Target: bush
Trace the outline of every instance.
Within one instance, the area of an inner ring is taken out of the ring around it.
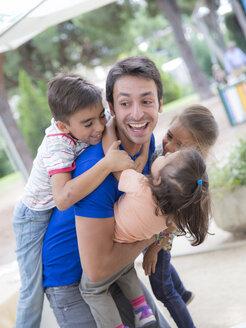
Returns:
[[[10,162],[5,151],[0,144],[0,178],[1,178],[13,172],[14,171]]]
[[[239,138],[239,142],[233,149],[229,155],[225,162],[221,167],[217,166],[210,170],[209,177],[210,175],[210,182],[211,188],[218,191],[224,189],[228,191],[233,191],[241,186],[246,186],[246,135],[242,136],[244,137]]]
[[[28,146],[33,157],[35,157],[38,148],[44,136],[45,129],[50,125],[51,116],[46,95],[47,90],[46,83],[42,81],[37,81],[36,86],[32,83],[31,79],[26,72],[20,70],[19,77],[20,101],[18,105],[20,116],[18,124],[24,136],[26,142]]]

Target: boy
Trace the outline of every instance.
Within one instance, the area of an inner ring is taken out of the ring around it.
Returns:
[[[66,74],[60,74],[50,81],[48,89],[48,102],[53,116],[50,127],[46,129],[44,138],[33,163],[33,167],[25,189],[24,196],[15,209],[13,222],[17,248],[16,252],[21,278],[21,287],[17,310],[16,327],[34,328],[40,325],[43,300],[42,277],[42,243],[53,208],[57,206],[60,210],[65,210],[94,190],[107,176],[111,172],[119,171],[134,166],[134,162],[130,158],[126,152],[118,150],[118,140],[110,147],[105,157],[88,171],[74,179],[71,179],[71,173],[75,168],[75,160],[81,152],[89,146],[98,144],[101,140],[106,123],[106,119],[102,102],[101,92],[94,86],[85,80],[80,75]]]

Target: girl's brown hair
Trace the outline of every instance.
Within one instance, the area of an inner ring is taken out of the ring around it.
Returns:
[[[153,182],[152,177],[148,177],[154,198],[156,200],[157,206],[156,210],[167,216],[169,220],[173,221],[181,233],[185,235],[188,232],[193,238],[192,245],[195,246],[201,244],[204,240],[208,232],[209,222],[211,211],[208,176],[206,172],[206,166],[202,157],[198,151],[192,149],[180,150],[174,163],[172,162],[163,167],[160,172],[161,182],[159,185],[154,185]]]
[[[208,152],[209,148],[214,145],[219,133],[217,122],[215,120],[213,115],[208,108],[198,104],[195,104],[183,110],[181,114],[175,117],[173,121],[178,120],[183,127],[188,131],[189,131],[197,145],[198,149],[205,158]]]

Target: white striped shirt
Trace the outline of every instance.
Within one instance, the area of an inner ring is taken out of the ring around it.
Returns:
[[[53,198],[51,182],[51,176],[56,173],[68,172],[74,170],[75,166],[75,160],[83,150],[87,148],[89,145],[70,136],[70,135],[63,133],[56,127],[55,120],[51,119],[51,125],[45,131],[45,136],[38,150],[37,155],[33,163],[33,167],[25,188],[25,192],[22,201],[29,209],[39,211],[50,209],[56,206]]]

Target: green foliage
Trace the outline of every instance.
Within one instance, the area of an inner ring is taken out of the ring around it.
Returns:
[[[20,70],[19,77],[20,101],[18,106],[20,117],[18,123],[33,157],[35,157],[38,148],[44,136],[44,130],[48,127],[50,123],[51,115],[48,104],[46,94],[47,91],[45,83],[42,81],[37,81],[36,85],[33,84],[30,78],[26,72]]]
[[[225,164],[219,167],[218,165],[212,168],[209,174],[210,178],[210,182],[211,188],[217,190],[221,190],[226,189],[224,190],[232,191],[236,189],[241,186],[246,186],[246,135],[242,136],[244,137],[239,138],[239,142],[233,149],[226,160]]]
[[[166,104],[173,101],[181,98],[182,96],[182,92],[181,88],[177,85],[173,77],[169,74],[165,72],[161,69],[162,61],[162,56],[152,56],[151,58],[156,64],[156,65],[160,72],[161,77],[163,84],[163,104]]]
[[[210,54],[209,49],[204,40],[201,41],[199,40],[195,37],[193,37],[191,41],[191,44],[193,52],[196,58],[199,65],[203,71],[206,75],[206,76],[211,78],[212,76],[212,70],[211,72],[212,63]]]
[[[1,178],[13,172],[13,168],[9,160],[5,151],[0,144],[0,178]]]
[[[236,45],[240,48],[245,52],[246,52],[246,45],[245,38],[243,34],[240,26],[236,17],[234,13],[230,13],[226,15],[225,19],[225,23],[228,30],[228,39],[232,41],[235,41]]]

